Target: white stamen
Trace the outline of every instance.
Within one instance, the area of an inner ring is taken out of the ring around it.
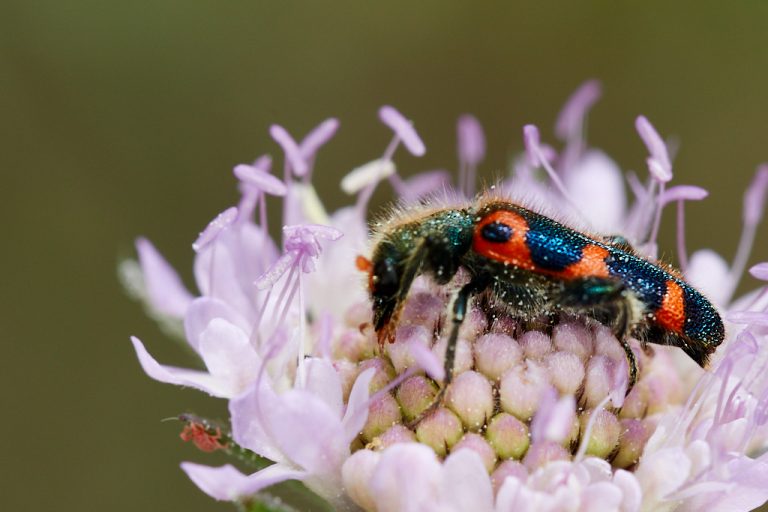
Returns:
[[[577,453],[574,457],[574,462],[579,462],[584,458],[589,442],[591,436],[591,432],[597,419],[597,412],[603,409],[610,400],[612,396],[608,395],[591,411],[587,425],[582,435],[581,441]]]

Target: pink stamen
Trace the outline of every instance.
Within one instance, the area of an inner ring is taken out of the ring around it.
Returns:
[[[634,230],[637,240],[646,240],[651,230],[651,222],[653,218],[655,199],[659,182],[651,177],[648,182],[645,188],[645,194],[639,207],[637,215],[634,220]]]
[[[281,126],[276,124],[271,126],[269,132],[273,139],[280,145],[284,152],[285,156],[285,162],[287,167],[286,172],[290,169],[299,177],[306,175],[308,171],[308,166],[302,154],[298,145],[288,132]]]
[[[460,117],[457,123],[458,155],[459,159],[459,187],[467,197],[471,197],[475,194],[476,171],[478,164],[485,158],[485,139],[482,128],[478,120],[473,115],[465,114]]]
[[[640,201],[644,199],[647,193],[646,188],[639,179],[635,173],[631,171],[627,173],[626,178],[632,192],[635,197],[636,201]]]
[[[362,217],[364,216],[371,198],[380,180],[375,180],[362,189],[358,196],[356,203],[356,207]],[[380,160],[386,162],[391,162],[396,151],[402,139],[400,135],[396,132],[384,152]],[[405,194],[405,185],[401,178],[397,174],[396,170],[387,177],[397,194],[401,196]]]
[[[444,366],[430,349],[423,343],[415,339],[413,339],[408,342],[408,347],[411,354],[414,358],[417,364],[432,378],[437,381],[442,381],[445,376]]]
[[[259,330],[271,297],[275,285],[279,279],[279,276],[278,279],[272,282],[269,287],[255,322],[253,326],[250,340],[252,345],[257,348],[260,344],[260,335]],[[291,266],[287,277],[275,304],[275,310],[277,311],[281,306],[296,271],[297,266]],[[278,321],[278,326],[280,325]]]
[[[672,176],[672,167],[668,152],[666,145],[656,130],[646,117],[641,115],[636,118],[636,128],[641,138],[645,144],[650,154],[647,160],[648,167],[651,174],[658,182],[665,183],[671,180]]]
[[[367,410],[370,406],[384,395],[390,392],[409,378],[415,375],[419,369],[417,366],[413,366],[400,374],[372,395],[369,398],[365,403],[363,409]],[[367,371],[371,371],[370,367]]]
[[[312,169],[317,151],[331,139],[335,134],[339,127],[339,121],[335,118],[330,118],[323,121],[306,135],[299,145],[299,149],[304,159],[310,162],[309,170],[305,179],[311,175]]]
[[[677,204],[677,249],[680,268],[684,274],[687,269],[688,265],[688,259],[685,238],[684,201],[678,201]]]
[[[558,167],[561,172],[568,172],[580,158],[586,146],[585,128],[587,123],[587,116],[590,110],[600,97],[602,93],[600,82],[596,80],[589,80],[584,83],[569,97],[559,115],[555,127],[555,133],[558,138],[566,142]]]
[[[647,241],[654,245],[655,245],[657,240],[658,234],[660,228],[660,224],[663,207],[664,206],[659,198],[664,194],[665,188],[665,182],[659,182],[659,192],[655,202],[655,209],[653,219],[652,229]]]
[[[201,233],[192,245],[193,249],[197,252],[201,251],[205,247],[212,242],[226,229],[235,221],[238,215],[238,209],[235,207],[230,207],[213,219]]]
[[[303,178],[304,183],[309,184],[311,181],[318,150],[330,140],[335,134],[339,126],[339,121],[335,118],[329,118],[321,123],[306,135],[299,145],[300,151],[307,163],[308,167],[308,171]]]
[[[259,192],[259,205],[260,221],[260,225],[262,233],[266,239],[268,231],[267,211],[266,202],[266,197],[263,192]]]
[[[768,262],[763,262],[765,263],[760,263],[750,268],[749,271],[750,274],[757,279],[764,281],[768,281]]]
[[[258,350],[260,343],[259,329],[261,324],[261,319],[263,318],[274,288],[269,287],[257,314],[256,319],[254,323],[251,327],[251,333],[249,339],[250,343],[253,348]]]
[[[208,246],[211,246],[211,256],[208,271],[209,276],[208,291],[209,296],[214,296],[214,273],[214,264],[216,257],[216,249],[218,244],[215,243],[222,232],[226,230],[238,218],[238,209],[235,207],[230,207],[212,220],[200,234],[192,245],[193,249],[198,253]]]
[[[702,200],[708,196],[708,192],[703,188],[692,186],[681,185],[669,189],[662,193],[658,200],[662,208],[674,200],[677,204],[677,248],[680,267],[683,272],[687,269],[688,261],[685,241],[684,220],[684,200]]]
[[[713,417],[714,424],[720,424],[725,404],[725,394],[727,390],[727,384],[734,366],[732,359],[725,359],[723,362],[715,373],[721,380],[723,384],[721,386],[718,394],[718,398],[715,413]]]
[[[745,193],[744,198],[743,218],[744,222],[742,232],[737,250],[731,269],[730,291],[725,297],[730,300],[745,270],[757,232],[757,228],[763,217],[766,195],[768,188],[768,164],[764,164],[759,167],[753,180]]]
[[[587,113],[602,95],[602,88],[599,81],[593,79],[585,82],[578,87],[571,95],[566,102],[557,119],[555,129],[555,134],[562,140],[566,140],[580,137],[583,126]]]
[[[275,330],[271,336],[275,336],[277,332],[284,323],[290,308],[290,305],[293,299],[300,287],[301,282],[300,277],[295,275],[296,273],[300,273],[298,267],[293,267],[289,279],[286,283],[286,289],[290,283],[290,291],[287,296],[285,302],[281,306]]]
[[[305,356],[305,343],[306,321],[304,293],[302,284],[302,273],[299,271],[296,284],[298,289],[300,318],[299,327],[299,345],[297,367],[297,378],[299,387],[304,388],[306,383],[304,360]]]
[[[393,107],[386,105],[379,109],[379,118],[385,124],[400,138],[410,153],[416,156],[423,156],[426,151],[424,144],[410,121],[403,116],[400,112]]]
[[[392,160],[395,152],[399,146],[401,139],[397,134],[395,134],[386,148],[381,158],[383,160]]]
[[[530,124],[524,126],[523,130],[524,134],[524,140],[530,163],[535,167],[542,166],[546,171],[556,188],[569,204],[573,210],[575,212],[583,217],[575,201],[573,200],[559,176],[549,162],[541,148],[538,128],[534,125]]]

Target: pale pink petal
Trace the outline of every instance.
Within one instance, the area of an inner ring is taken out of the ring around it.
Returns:
[[[575,466],[577,472],[584,472],[584,483],[591,482],[610,481],[612,474],[612,469],[610,464],[605,460],[594,457],[587,457]]]
[[[283,181],[255,166],[243,164],[240,164],[234,167],[233,172],[237,178],[243,182],[248,184],[267,194],[278,196],[284,196],[287,192],[287,187]]]
[[[558,400],[553,388],[549,388],[541,397],[540,404],[531,424],[531,432],[533,442],[547,441],[562,442],[571,432],[575,418],[576,405],[573,395],[568,395],[564,396]]]
[[[371,494],[370,485],[370,481],[374,471],[381,457],[381,453],[372,451],[367,449],[361,449],[350,456],[345,462],[342,468],[342,475],[343,483],[347,493],[354,502],[365,509],[371,511],[376,509],[376,504]]]
[[[524,143],[529,166],[538,167],[541,165],[541,161],[539,157],[540,147],[540,138],[538,129],[535,125],[530,124],[523,126]]]
[[[741,456],[729,461],[724,469],[728,473],[727,481],[713,483],[720,483],[723,489],[719,491],[713,487],[713,492],[699,493],[685,501],[685,510],[707,512],[724,512],[753,510],[764,504],[768,499],[768,464],[745,456]]]
[[[316,358],[309,358],[303,361],[303,369],[305,377],[305,389],[326,403],[326,404],[340,419],[343,409],[343,401],[341,383],[338,373],[330,362],[324,359]]]
[[[638,482],[633,473],[620,469],[614,473],[613,480],[613,484],[622,491],[623,497],[620,509],[621,512],[636,512],[640,509],[642,501],[642,491]]]
[[[640,115],[636,120],[636,128],[641,138],[645,144],[650,154],[648,161],[649,169],[654,177],[659,181],[666,183],[672,178],[672,168],[666,145],[656,130],[646,117]]]
[[[445,504],[450,506],[452,510],[466,512],[493,512],[493,490],[488,473],[480,457],[475,451],[467,449],[460,449],[448,456],[443,465],[443,477],[441,487],[441,496]]]
[[[230,207],[215,218],[208,225],[200,234],[192,246],[195,251],[199,252],[215,239],[220,233],[233,223],[237,217],[238,211],[236,207]]]
[[[367,419],[369,402],[369,385],[375,373],[375,368],[369,368],[359,374],[354,383],[347,402],[347,408],[342,420],[345,436],[350,442],[361,432]]]
[[[645,503],[651,504],[663,501],[666,496],[677,490],[687,481],[690,476],[691,463],[681,447],[674,447],[670,448],[663,448],[659,450],[644,454],[635,472],[635,476],[641,485]]]
[[[729,310],[736,311],[747,310],[751,309],[758,310],[764,307],[768,307],[768,294],[764,293],[762,288],[758,288],[735,299],[731,302],[728,305]]]
[[[732,277],[730,273],[730,268],[728,264],[720,255],[713,251],[708,249],[704,249],[696,252],[692,255],[685,273],[686,279],[695,287],[717,304],[723,305],[728,298],[731,288]]]
[[[640,180],[635,172],[629,170],[625,175],[626,179],[635,198],[639,202],[643,200],[648,196],[648,192],[644,184]]]
[[[217,297],[252,321],[257,298],[254,292],[253,282],[266,271],[269,266],[277,260],[278,252],[275,244],[266,232],[250,222],[241,222],[234,228],[224,232],[211,244],[195,255],[194,267],[195,277],[199,288],[205,295]]]
[[[465,114],[460,117],[457,124],[457,134],[458,142],[459,160],[466,163],[471,166],[476,166],[485,158],[485,138],[482,127],[478,120],[473,116],[469,114]]]
[[[414,443],[397,443],[383,452],[381,459],[371,478],[370,488],[379,512],[419,512],[436,503],[439,489],[442,468],[433,450],[425,445]]]
[[[247,320],[225,302],[211,297],[199,297],[191,303],[184,318],[184,326],[186,339],[195,351],[199,352],[200,336],[213,319],[220,318],[236,326],[246,333],[250,332],[250,326]]]
[[[405,181],[405,192],[404,199],[412,201],[447,189],[450,179],[450,175],[447,171],[441,170],[434,170],[419,173]]]
[[[391,106],[382,106],[379,111],[379,117],[381,121],[393,130],[407,148],[409,152],[416,156],[423,156],[426,152],[424,144],[410,121],[405,118],[401,113]]]
[[[609,394],[612,407],[622,408],[626,396],[629,377],[629,364],[625,358],[621,358],[618,363],[612,367],[610,379],[610,390]]]
[[[325,120],[308,133],[299,145],[301,154],[305,160],[309,160],[314,157],[316,152],[334,136],[339,126],[339,121],[335,118],[330,118]]]
[[[187,462],[183,462],[181,467],[195,484],[205,493],[217,500],[224,501],[233,501],[250,496],[269,486],[288,480],[300,480],[306,476],[305,472],[297,470],[278,464],[273,465],[247,476],[242,473],[230,464],[218,467],[213,467]]]
[[[205,392],[217,397],[226,398],[230,397],[230,389],[227,383],[222,382],[205,372],[161,365],[148,353],[140,340],[135,337],[131,337],[132,342],[141,366],[148,376],[161,382],[183,386],[188,386]]]
[[[193,298],[191,294],[183,284],[179,276],[153,245],[150,241],[144,238],[137,238],[136,247],[149,302],[153,309],[161,313],[176,317],[182,317]]]
[[[581,85],[569,98],[560,113],[556,122],[555,133],[562,141],[576,133],[580,130],[588,111],[600,97],[602,93],[600,81],[595,80],[588,80]]]
[[[750,311],[736,311],[728,314],[727,319],[731,322],[738,324],[761,326],[768,326],[768,313],[764,312]]]
[[[340,467],[345,457],[349,452],[349,443],[345,443],[344,433],[340,418],[321,400],[308,392],[294,389],[280,395],[279,406],[265,412],[264,422],[269,422],[269,433],[275,439],[277,447],[294,463],[312,473],[323,473]]]
[[[221,318],[214,318],[200,335],[200,353],[211,375],[223,382],[227,382],[233,395],[240,393],[254,380],[260,369],[261,361],[252,346],[247,335],[243,330]]]
[[[269,132],[273,139],[280,145],[284,152],[286,160],[290,165],[296,176],[303,177],[308,171],[308,166],[296,142],[286,130],[281,126],[276,124],[271,126]]]
[[[759,399],[758,397],[757,404],[755,407],[755,415],[754,419],[756,425],[761,427],[768,422],[768,389],[764,389],[762,394]]]
[[[507,477],[498,492],[496,498],[496,510],[499,512],[509,512],[513,511],[518,512],[546,512],[550,509],[537,508],[536,492],[527,488],[526,483],[513,477]]]
[[[267,378],[253,384],[247,393],[242,394],[229,402],[233,439],[240,445],[270,460],[277,462],[288,462],[285,456],[279,449],[264,427],[263,415],[267,415],[273,409],[280,406],[279,398],[272,389]]]
[[[605,482],[597,482],[586,487],[581,493],[581,503],[579,508],[579,512],[590,512],[595,510],[610,511],[618,511],[622,500],[622,493],[620,489],[611,483]]]
[[[237,232],[229,230],[218,237],[216,241],[208,245],[196,254],[193,268],[197,284],[203,295],[221,300],[246,318],[251,319],[253,311],[253,304],[250,297],[253,293],[253,282],[243,281],[250,276],[249,266],[243,264],[244,255],[238,253],[243,251],[240,246],[234,239],[244,240],[243,235],[248,224],[239,225]],[[264,251],[269,251],[267,246]]]
[[[626,211],[626,195],[622,173],[617,164],[601,151],[589,150],[563,177],[564,183],[580,213],[585,217],[596,231],[608,234],[618,233],[622,232]]]

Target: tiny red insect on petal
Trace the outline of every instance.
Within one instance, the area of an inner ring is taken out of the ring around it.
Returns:
[[[185,442],[192,441],[198,449],[204,452],[213,452],[217,450],[226,448],[221,442],[222,435],[220,427],[212,428],[208,428],[204,425],[200,423],[191,423],[186,425],[180,434],[180,438]]]

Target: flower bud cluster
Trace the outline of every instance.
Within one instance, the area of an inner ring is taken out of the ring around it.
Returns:
[[[477,453],[494,481],[503,481],[505,475],[531,472],[553,460],[569,460],[585,455],[603,458],[617,468],[629,468],[636,464],[655,426],[654,416],[683,401],[683,386],[665,348],[644,348],[632,340],[639,367],[638,381],[617,407],[607,396],[624,396],[627,367],[625,351],[607,327],[582,318],[563,318],[548,330],[529,330],[512,316],[495,312],[489,315],[474,307],[460,330],[452,383],[440,398],[441,383],[419,369],[410,349],[413,343],[424,343],[442,360],[446,342],[446,293],[422,279],[406,303],[393,343],[379,346],[370,322],[370,308],[362,304],[352,307],[346,316],[346,330],[336,337],[333,355],[348,392],[356,376],[363,370],[374,368],[368,419],[354,447],[378,451],[400,442],[419,442],[428,446],[441,458],[464,447]],[[552,403],[570,400],[564,414],[552,414]]]

